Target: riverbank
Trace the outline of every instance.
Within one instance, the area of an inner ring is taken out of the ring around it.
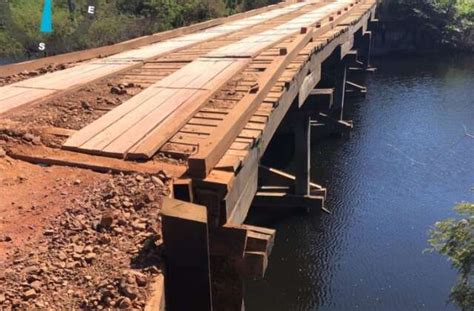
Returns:
[[[474,53],[474,5],[466,1],[420,1],[416,2],[387,0],[382,2],[378,8],[378,17],[380,21],[378,25],[373,52],[374,55],[401,54],[422,55],[430,54],[459,52]]]
[[[385,21],[383,19],[379,22],[376,34],[374,38],[372,50],[372,56],[380,57],[389,56],[399,56],[403,55],[408,56],[436,55],[459,54],[472,54],[474,51],[474,30],[471,35],[470,43],[461,48],[448,45],[441,45],[436,37],[418,28],[418,26],[407,24],[403,21]]]

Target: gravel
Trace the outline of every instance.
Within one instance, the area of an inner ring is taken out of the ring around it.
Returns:
[[[28,243],[17,249],[8,259],[4,267],[0,266],[0,310],[98,310],[113,309],[140,310],[144,309],[149,294],[148,290],[152,279],[161,272],[162,266],[161,256],[162,248],[160,209],[162,196],[169,194],[166,172],[154,175],[113,175],[109,181],[96,184],[88,189],[82,198],[65,208],[65,212],[43,231],[42,237],[34,243]]]

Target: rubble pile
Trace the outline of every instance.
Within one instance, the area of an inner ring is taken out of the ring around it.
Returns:
[[[28,71],[24,71],[19,73],[4,77],[0,77],[0,87],[25,80],[34,77],[39,76],[44,74],[66,69],[72,66],[70,64],[52,64],[45,66],[36,70]]]
[[[76,200],[65,208],[65,212],[43,231],[41,240],[28,243],[10,253],[8,260],[0,270],[0,310],[74,310],[78,309],[89,310],[117,309],[140,310],[144,308],[149,295],[148,291],[154,276],[161,273],[161,253],[162,247],[160,214],[161,198],[169,194],[167,173],[161,172],[155,175],[113,175],[107,183],[102,182],[88,188],[81,199]]]

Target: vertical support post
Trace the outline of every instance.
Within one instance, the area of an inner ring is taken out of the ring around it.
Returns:
[[[372,33],[371,31],[367,31],[363,33],[360,51],[360,61],[364,64],[364,68],[366,69],[370,67],[370,59],[372,44]]]
[[[310,117],[303,112],[298,112],[297,114],[295,126],[295,157],[296,161],[295,186],[295,195],[308,196],[310,193],[310,159],[311,161],[310,150],[311,139],[310,135],[311,127]]]
[[[166,299],[169,310],[175,311],[198,310],[208,311],[212,309],[209,243],[209,233],[207,221],[207,212],[206,207],[164,197],[162,212],[162,227],[166,264],[165,282],[166,290]]]
[[[334,109],[336,116],[338,120],[343,120],[343,116],[345,96],[346,85],[347,71],[347,65],[345,59],[341,59],[335,63],[335,82],[334,105]]]

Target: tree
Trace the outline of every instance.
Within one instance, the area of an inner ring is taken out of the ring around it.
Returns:
[[[474,48],[474,42],[472,42],[472,37],[474,25],[474,1],[470,0],[389,0],[382,2],[382,15],[388,15],[397,18],[405,23],[422,29],[424,34],[429,36],[433,40],[439,40],[439,45],[462,50],[468,50]]]
[[[43,1],[21,0],[0,0],[0,58],[20,57],[20,59],[41,56],[52,55],[114,43],[133,38],[187,25],[198,22],[270,4],[277,0],[130,0],[55,0],[53,10],[54,32],[46,34],[40,32],[39,28]],[[45,42],[47,47],[47,51],[38,51],[38,42]],[[97,8],[93,16],[87,13],[88,5],[93,5]]]
[[[449,219],[435,223],[435,228],[430,231],[430,236],[429,243],[432,245],[430,251],[435,251],[447,256],[451,262],[453,267],[458,270],[458,278],[455,284],[452,288],[449,299],[452,303],[458,306],[462,310],[474,310],[474,273],[473,269],[474,257],[474,203],[463,203],[456,206],[455,210],[459,215],[461,219]]]

